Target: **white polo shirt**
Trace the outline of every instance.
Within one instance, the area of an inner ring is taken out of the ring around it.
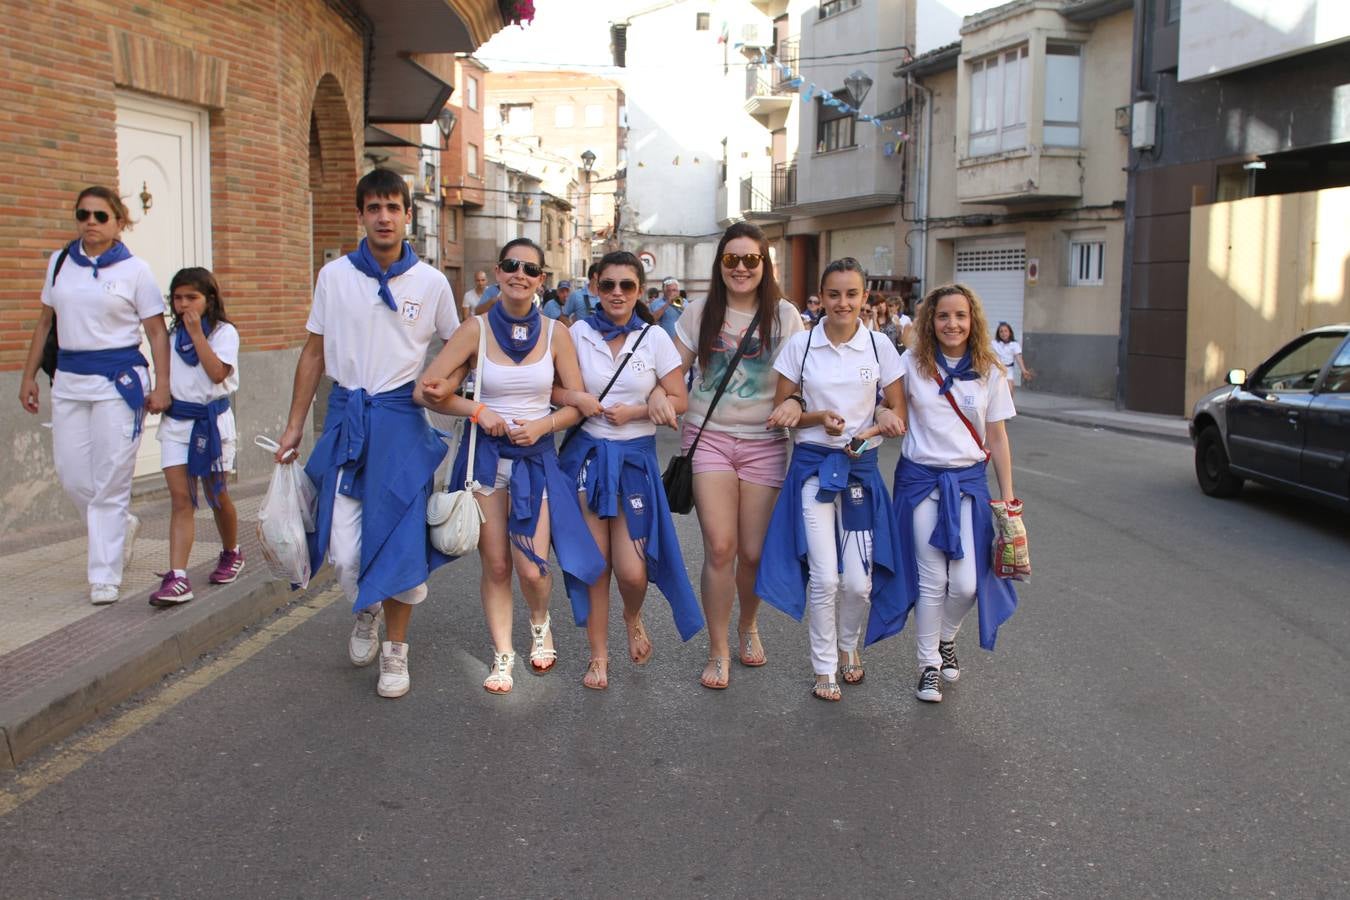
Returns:
[[[41,302],[56,311],[59,346],[67,350],[104,350],[140,346],[142,319],[165,313],[165,303],[147,263],[134,256],[109,266],[100,267],[95,280],[92,268],[80,266],[68,257],[52,285],[52,273],[59,251],[51,255],[42,287]],[[101,375],[78,375],[57,370],[52,390],[52,396],[65,399],[88,400],[121,399],[113,383]],[[149,391],[148,371],[141,370],[143,387]]]
[[[809,412],[832,410],[844,417],[845,425],[842,435],[830,436],[821,425],[793,430],[793,440],[798,443],[812,443],[833,447],[845,447],[855,434],[873,424],[877,407],[877,389],[892,384],[901,374],[901,358],[892,341],[858,323],[852,338],[838,345],[832,344],[826,335],[824,320],[813,329],[793,335],[779,354],[774,365],[775,370],[798,385]]]
[[[952,468],[961,468],[984,461],[985,457],[982,447],[987,437],[987,423],[1009,419],[1016,414],[1005,373],[994,367],[985,379],[955,382],[950,392],[963,413],[980,435],[979,447],[946,398],[939,394],[939,385],[930,374],[919,371],[916,364],[916,353],[903,354],[901,363],[908,409],[908,429],[902,443],[902,453],[907,458],[925,465]],[[948,366],[955,366],[959,360],[947,358]]]
[[[659,380],[681,366],[680,355],[668,334],[658,326],[645,326],[646,334],[601,404],[608,407],[620,404],[646,404],[649,395]],[[598,398],[613,375],[619,362],[633,347],[642,331],[629,332],[617,356],[612,354],[599,333],[583,320],[578,320],[569,328],[576,347],[585,390]],[[586,419],[582,428],[589,434],[599,439],[624,440],[653,435],[657,427],[648,419],[634,420],[620,426],[611,425],[602,415]]]
[[[412,381],[425,368],[427,349],[434,335],[447,341],[460,322],[450,285],[442,273],[420,261],[406,272],[388,281],[397,309],[391,310],[379,296],[379,281],[358,271],[345,255],[323,266],[316,281],[314,297],[306,329],[324,338],[325,367],[327,374],[346,389],[363,389],[369,394],[381,393]]]
[[[192,366],[187,364],[173,348],[174,335],[170,334],[170,386],[173,399],[202,404],[233,394],[239,387],[238,359],[240,344],[239,334],[231,323],[218,323],[206,340],[221,362],[231,367],[226,379],[218,384],[213,382],[202,365]],[[189,441],[193,424],[192,420],[180,420],[164,416],[158,430],[158,440],[185,443]],[[232,408],[217,418],[217,425],[223,442],[236,438],[235,417]]]

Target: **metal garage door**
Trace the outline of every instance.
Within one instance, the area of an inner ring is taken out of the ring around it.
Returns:
[[[999,321],[1010,322],[1018,339],[1025,346],[1023,331],[1023,313],[1026,255],[1024,240],[1021,236],[1013,239],[969,241],[958,242],[956,246],[954,280],[970,287],[982,301],[992,336]]]

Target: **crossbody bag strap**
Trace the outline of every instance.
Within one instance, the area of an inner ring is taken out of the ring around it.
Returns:
[[[948,401],[952,408],[984,455],[986,461],[990,460],[990,451],[986,448],[977,431],[969,420],[962,412],[950,392],[943,394]],[[940,390],[943,383],[942,379],[935,375],[934,379]]]
[[[641,331],[638,338],[629,351],[619,361],[610,379],[597,398],[597,402],[603,401],[617,380],[619,376],[637,350],[646,334],[654,326],[646,325]],[[583,426],[581,421],[569,428],[559,447],[559,452],[566,447],[576,433]]]
[[[761,315],[758,310],[743,335],[736,352],[728,366],[726,371],[717,389],[705,415],[703,423],[700,427],[686,455],[692,458],[704,430],[711,419],[713,412],[728,386],[730,379],[746,350],[749,342],[755,334],[761,319]]]
[[[487,348],[486,335],[487,324],[485,316],[477,316],[479,332],[477,360],[475,367],[474,379],[475,401],[480,402],[479,398],[483,390],[482,371]],[[465,424],[469,431],[469,449],[468,453],[465,483],[465,490],[472,490],[476,483],[474,475],[474,469],[477,433],[479,429],[476,423],[466,419]]]

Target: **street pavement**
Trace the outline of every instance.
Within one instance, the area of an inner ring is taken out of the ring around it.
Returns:
[[[512,695],[494,698],[480,688],[489,653],[473,558],[442,568],[412,625],[412,693],[396,702],[374,696],[375,669],[353,669],[344,657],[349,613],[323,591],[199,666],[0,779],[0,879],[5,897],[202,896],[609,896],[1330,897],[1350,895],[1345,767],[1350,720],[1345,673],[1349,533],[1343,516],[1251,486],[1236,502],[1205,498],[1196,486],[1186,445],[1024,417],[1009,426],[1036,574],[992,655],[976,648],[973,621],[958,641],[964,675],[939,706],[913,700],[914,648],[909,631],[864,653],[868,678],[835,705],[812,700],[805,627],[770,609],[761,618],[770,664],[756,671],[733,664],[730,691],[710,693],[696,683],[706,653],[702,635],[681,646],[658,593],[649,595],[646,619],[658,652],[645,670],[629,665],[616,612],[609,692],[582,689],[587,651],[558,588],[553,603],[561,659],[553,673],[535,678],[522,657]],[[696,521],[680,521],[691,573],[701,561]],[[516,649],[529,646],[522,604],[517,604]]]

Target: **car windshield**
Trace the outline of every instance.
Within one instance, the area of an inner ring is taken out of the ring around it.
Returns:
[[[1322,388],[1325,393],[1350,393],[1350,343],[1347,343],[1336,356],[1332,363]]]
[[[1344,340],[1344,334],[1323,332],[1305,336],[1304,340],[1274,357],[1264,366],[1250,387],[1255,391],[1310,391],[1328,359]]]

